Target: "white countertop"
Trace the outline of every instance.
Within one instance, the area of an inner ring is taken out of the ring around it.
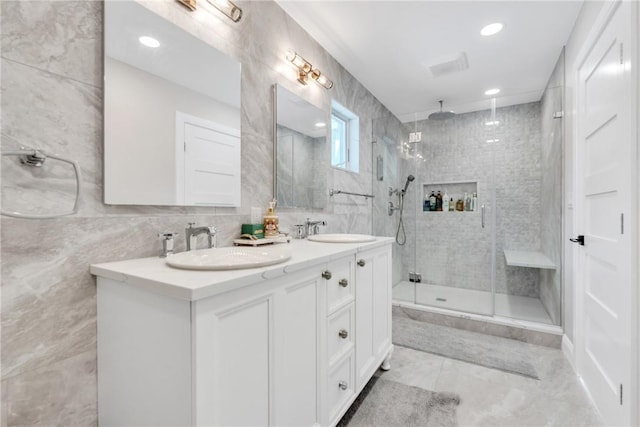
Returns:
[[[164,258],[154,257],[90,265],[90,272],[94,275],[129,284],[133,286],[175,298],[193,301],[226,292],[244,286],[250,285],[302,270],[308,267],[394,242],[392,237],[377,237],[375,241],[364,243],[323,243],[304,240],[295,240],[287,244],[292,246],[292,257],[284,263],[266,267],[220,271],[202,271],[178,269],[167,266]]]

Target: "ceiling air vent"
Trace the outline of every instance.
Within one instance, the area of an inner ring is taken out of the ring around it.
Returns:
[[[462,52],[460,53],[452,54],[447,57],[441,58],[437,61],[428,63],[423,63],[432,76],[435,78],[454,73],[466,70],[469,66],[466,53]]]

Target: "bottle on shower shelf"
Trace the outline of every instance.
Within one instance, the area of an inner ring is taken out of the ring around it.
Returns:
[[[451,212],[455,211],[455,203],[452,197],[451,196],[449,203],[449,211]]]
[[[425,193],[423,205],[423,211],[430,211],[430,198],[428,194],[429,193]]]
[[[477,209],[477,194],[478,193],[474,192],[472,197],[471,204],[471,209],[472,211],[476,211]]]
[[[448,194],[445,192],[443,196],[442,205],[442,209],[440,209],[444,212],[446,212],[450,210],[450,202]]]
[[[464,204],[464,211],[470,211],[471,209],[471,198],[468,192],[464,192],[463,202]]]
[[[436,197],[436,211],[442,211],[443,209],[443,197],[440,191],[438,191]]]
[[[432,191],[429,199],[430,203],[430,211],[435,211],[436,209],[436,201],[437,199],[434,191]]]

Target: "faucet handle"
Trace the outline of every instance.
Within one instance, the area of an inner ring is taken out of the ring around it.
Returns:
[[[298,239],[303,239],[305,238],[305,234],[304,229],[305,225],[303,224],[295,224],[296,230],[295,238]]]
[[[167,257],[169,255],[174,253],[174,243],[173,238],[179,234],[175,232],[166,232],[164,233],[158,233],[157,236],[162,239],[162,251],[160,255],[161,258]]]

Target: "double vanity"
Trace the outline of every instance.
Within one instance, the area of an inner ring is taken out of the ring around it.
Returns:
[[[98,374],[99,424],[112,426],[133,425],[227,426],[234,425],[266,426],[270,425],[331,426],[337,423],[378,368],[388,369],[391,352],[391,238],[352,239],[358,243],[334,243],[342,240],[336,235],[321,242],[298,240],[265,248],[228,248],[194,251],[185,255],[177,254],[166,258],[150,258],[92,265],[91,272],[97,276],[98,310]],[[256,260],[277,259],[269,264],[247,269],[243,262],[260,251],[264,253]],[[172,258],[187,264],[171,266]],[[218,268],[215,272],[201,269]]]

